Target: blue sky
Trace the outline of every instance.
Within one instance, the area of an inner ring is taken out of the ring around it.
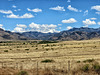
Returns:
[[[70,29],[74,27],[78,27],[77,28],[81,27],[85,27],[96,28],[100,27],[100,0],[0,0],[0,28],[2,28],[6,30],[9,30],[15,32],[20,32],[33,31],[37,31],[45,33],[52,32],[50,33],[57,32]]]

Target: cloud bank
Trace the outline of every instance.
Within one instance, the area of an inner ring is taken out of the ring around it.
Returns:
[[[73,18],[71,18],[67,20],[62,20],[62,23],[73,23],[78,22]]]
[[[58,6],[56,7],[52,7],[48,9],[59,11],[65,11],[64,7]]]

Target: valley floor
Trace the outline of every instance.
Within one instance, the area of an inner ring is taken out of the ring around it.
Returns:
[[[36,68],[36,71],[38,67],[38,69],[42,69],[49,68],[49,69],[54,68],[61,70],[63,70],[58,74],[61,75],[62,71],[64,70],[63,74],[64,73],[65,75],[69,72],[67,71],[72,71],[81,65],[81,66],[87,63],[84,63],[85,60],[92,60],[92,59],[100,63],[100,40],[85,40],[83,41],[63,41],[56,43],[52,43],[40,44],[35,41],[15,41],[1,42],[0,45],[0,68],[13,68],[17,70],[31,70]],[[50,60],[50,62],[46,61],[44,60]],[[28,75],[32,75],[31,73]],[[50,74],[46,74],[44,75],[48,75]],[[95,75],[94,72],[93,75]],[[33,75],[35,75],[34,73]],[[80,73],[79,75],[81,75]],[[86,75],[85,73],[84,75]],[[96,75],[98,75],[97,73]]]

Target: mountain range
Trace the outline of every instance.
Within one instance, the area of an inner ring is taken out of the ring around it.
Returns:
[[[69,30],[58,32],[60,33],[48,33],[34,32],[31,31],[29,32],[18,33],[4,30],[0,28],[0,40],[59,40],[63,41],[68,40],[87,40],[95,38],[100,38],[100,28],[95,28],[97,29],[93,28],[82,27],[80,28],[74,28]]]

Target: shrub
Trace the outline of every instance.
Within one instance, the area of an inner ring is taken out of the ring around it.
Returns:
[[[37,44],[42,44],[53,43],[57,43],[57,41],[41,41]]]
[[[17,74],[18,75],[27,75],[29,74],[25,71],[22,71]]]
[[[82,61],[77,61],[77,63],[80,63]]]
[[[43,63],[47,63],[54,62],[54,60],[48,59],[41,61]]]
[[[4,52],[8,52],[8,50],[4,50]]]
[[[50,46],[48,44],[45,46]]]
[[[85,72],[89,70],[89,64],[87,64],[83,66],[82,69],[84,72]]]
[[[54,50],[54,48],[51,48],[51,50]]]
[[[25,45],[27,43],[22,43]]]
[[[94,64],[93,67],[94,70],[96,71],[100,71],[100,65],[98,64]]]
[[[12,50],[11,48],[10,50]]]
[[[38,50],[38,48],[35,49]]]
[[[32,47],[34,47],[33,45]]]
[[[49,49],[46,49],[47,52]]]
[[[83,61],[84,63],[89,62],[90,63],[96,61],[93,59],[88,59]]]
[[[28,51],[30,49],[24,49]]]

